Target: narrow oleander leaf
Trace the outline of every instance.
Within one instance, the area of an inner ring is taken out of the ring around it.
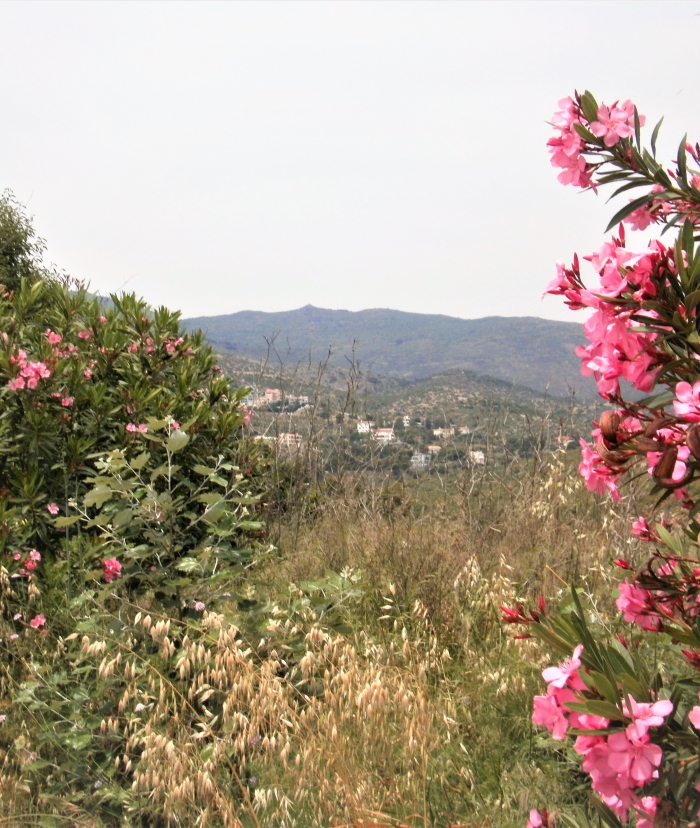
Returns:
[[[652,134],[650,143],[653,155],[655,159],[656,153],[656,144],[659,132],[663,122],[664,118],[662,117],[658,122],[654,128]]]

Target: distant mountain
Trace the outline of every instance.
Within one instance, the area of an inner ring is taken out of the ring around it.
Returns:
[[[221,351],[256,359],[264,359],[272,342],[277,354],[289,365],[303,361],[317,362],[326,358],[330,347],[332,351],[330,367],[346,367],[353,354],[362,371],[396,378],[416,380],[454,369],[466,370],[558,395],[565,395],[570,387],[583,397],[596,396],[595,383],[580,375],[580,361],[574,354],[575,347],[584,341],[582,326],[575,323],[558,322],[534,317],[488,317],[470,320],[440,315],[410,313],[386,309],[375,309],[356,312],[323,309],[308,305],[297,310],[275,313],[244,311],[226,315],[185,319],[184,324],[189,330],[201,328],[211,343]]]

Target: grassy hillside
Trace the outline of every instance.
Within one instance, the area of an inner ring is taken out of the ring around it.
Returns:
[[[417,314],[385,309],[375,309],[356,312],[321,309],[309,305],[298,310],[276,313],[247,311],[226,315],[186,319],[183,324],[189,329],[202,328],[211,343],[222,351],[262,360],[268,355],[287,364],[317,362],[332,352],[329,366],[346,366],[353,357],[363,371],[384,376],[408,379],[424,378],[452,369],[467,370],[559,395],[566,395],[570,387],[583,396],[595,396],[594,383],[580,374],[580,363],[573,350],[584,340],[581,325],[529,317],[491,317],[469,320],[440,315]]]

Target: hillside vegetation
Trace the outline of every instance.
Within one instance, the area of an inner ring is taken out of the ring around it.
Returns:
[[[561,396],[573,389],[583,396],[594,396],[596,387],[589,379],[582,377],[574,349],[582,340],[581,325],[529,317],[492,317],[470,320],[440,315],[420,314],[384,309],[375,309],[356,312],[322,309],[308,305],[297,310],[275,313],[245,311],[226,315],[186,319],[183,323],[188,330],[202,329],[210,342],[220,350],[264,360],[270,351],[287,363],[318,363],[332,350],[331,365],[345,368],[349,358],[367,373],[407,379],[425,378],[451,369],[460,369],[490,376]]]

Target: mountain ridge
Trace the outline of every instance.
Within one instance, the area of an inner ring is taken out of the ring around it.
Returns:
[[[584,397],[596,396],[595,383],[580,374],[580,362],[573,350],[585,340],[581,324],[548,320],[537,317],[487,317],[467,319],[440,314],[422,314],[379,308],[356,311],[323,309],[308,305],[296,310],[279,312],[245,311],[214,316],[183,319],[183,325],[190,330],[201,327],[212,345],[223,351],[261,359],[271,352],[275,359],[292,362],[325,360],[331,348],[330,365],[346,365],[354,359],[366,371],[406,379],[421,379],[452,369],[462,369],[559,395],[574,391]]]

